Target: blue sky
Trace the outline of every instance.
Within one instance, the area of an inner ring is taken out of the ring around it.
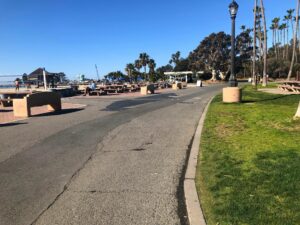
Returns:
[[[141,52],[146,52],[156,60],[158,66],[167,64],[171,54],[179,50],[185,58],[198,45],[203,38],[212,32],[217,32],[223,30],[228,33],[230,32],[230,19],[228,11],[229,0],[212,0],[208,1],[198,0],[181,1],[183,0],[154,0],[150,1],[126,0],[25,0],[0,0],[0,74],[18,74],[29,73],[38,67],[43,67],[52,72],[65,72],[69,78],[73,79],[81,73],[95,79],[96,75],[94,64],[98,65],[100,76],[104,75],[111,71],[119,70],[123,71],[127,63],[133,62]],[[287,9],[296,7],[296,0],[265,0],[265,3],[268,25],[275,16],[283,16]],[[248,27],[252,26],[253,15],[252,10],[254,1],[246,0],[236,0],[240,6],[237,18],[237,28],[244,24]]]

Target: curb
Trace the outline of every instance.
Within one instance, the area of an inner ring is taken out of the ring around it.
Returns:
[[[200,141],[201,136],[204,122],[208,109],[213,99],[213,96],[207,104],[203,112],[198,124],[196,132],[194,137],[192,146],[189,158],[186,172],[184,180],[184,193],[187,212],[188,219],[190,225],[206,225],[206,223],[200,204],[199,198],[196,190],[196,186],[195,181],[197,164],[198,160]]]

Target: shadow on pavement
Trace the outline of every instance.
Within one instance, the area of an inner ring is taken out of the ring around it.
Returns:
[[[114,102],[106,107],[105,109],[101,110],[102,111],[120,111],[125,110],[128,108],[144,104],[154,102],[160,101],[163,99],[168,99],[166,98],[177,96],[175,93],[169,93],[167,94],[162,94],[152,95],[148,97],[141,97],[139,98],[122,100]]]
[[[29,124],[26,122],[10,122],[12,123],[0,124],[0,127],[8,127],[20,125]]]
[[[14,111],[10,109],[6,110],[0,109],[0,112],[11,112]]]
[[[61,115],[77,112],[82,110],[85,108],[78,108],[74,109],[63,109],[60,111],[56,111],[44,113],[35,115],[30,116],[32,117],[41,117],[55,115]]]

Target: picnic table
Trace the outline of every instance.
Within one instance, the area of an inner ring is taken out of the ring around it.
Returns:
[[[12,106],[13,100],[14,99],[21,99],[27,95],[31,93],[31,91],[26,91],[18,92],[20,91],[10,92],[6,92],[8,91],[2,92],[0,90],[0,103],[3,107]]]
[[[125,85],[107,85],[106,87],[105,85],[104,91],[106,91],[108,93],[123,93],[125,90]]]
[[[285,81],[287,82],[282,82],[279,86],[278,84],[278,88],[284,91],[292,92],[296,93],[300,93],[300,81]]]
[[[106,95],[110,93],[118,93],[131,92],[135,92],[140,90],[140,85],[134,84],[112,84],[108,85],[98,84],[95,89],[90,91],[91,96],[92,95],[96,95],[100,96],[101,95]],[[85,89],[90,85],[87,84],[82,84],[77,86],[79,87],[77,88],[78,92],[83,93],[84,93]]]

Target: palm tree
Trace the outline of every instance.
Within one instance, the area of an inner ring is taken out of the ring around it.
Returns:
[[[257,22],[256,24],[257,14],[257,0],[254,0],[254,20],[253,37],[254,35],[253,40],[253,54],[252,59],[253,57],[252,74],[253,81],[252,84],[256,86],[257,86],[256,68],[256,33],[257,35],[256,30]]]
[[[264,5],[263,0],[260,0],[261,10],[263,22],[264,38],[264,46],[263,51],[264,61],[263,78],[263,86],[266,86],[267,84],[267,34],[266,21]]]
[[[149,59],[148,65],[149,69],[149,74],[153,75],[155,72],[156,64],[154,59]]]
[[[139,71],[139,74],[142,67],[140,60],[135,60],[134,64],[135,68]]]
[[[152,73],[155,71],[156,65],[155,60],[153,59],[149,59],[148,66],[149,68],[149,72]]]
[[[298,22],[298,26],[295,26],[296,38],[298,41],[299,39],[299,24]],[[296,63],[298,63],[298,55],[296,51],[295,58]],[[296,22],[296,16],[294,16],[293,19],[294,22]],[[300,50],[300,46],[297,40],[297,45],[299,45],[299,52]]]
[[[259,6],[257,6],[256,13],[257,11],[256,20],[256,25],[257,29],[256,30],[259,43],[258,49],[259,51],[258,50],[259,56],[259,60],[261,63],[262,59],[262,43],[263,37],[262,37],[261,20],[262,16],[261,11],[261,7]]]
[[[294,30],[293,19],[293,15],[295,11],[295,9],[291,9],[287,10],[287,15],[286,16],[288,20],[290,20],[292,31],[293,37],[294,35]]]
[[[278,32],[280,18],[277,17],[273,19],[272,22],[274,24],[275,38],[275,51],[276,57],[278,60],[278,47],[277,49],[278,43],[278,35],[279,37]]]
[[[283,59],[287,58],[286,57],[286,41],[287,35],[286,37],[287,24],[285,23],[284,22],[281,26],[282,32],[283,30]]]
[[[241,29],[244,34],[246,28],[246,27],[247,26],[243,25],[239,28]]]
[[[146,78],[146,71],[149,60],[149,55],[146,53],[141,53],[139,57],[140,64],[144,67],[144,74]]]
[[[130,80],[131,81],[132,81],[133,75],[133,73],[135,69],[135,65],[131,63],[129,63],[128,65],[127,63],[125,70],[127,73]]]
[[[299,21],[299,10],[300,0],[297,0],[297,5],[296,16],[296,20],[294,32],[293,41],[293,51],[291,63],[288,75],[287,80],[290,80],[291,77],[294,64],[296,51],[297,37],[297,29]]]
[[[284,20],[286,23],[285,22],[286,26],[286,36],[287,34],[286,39],[286,57],[287,61],[289,57],[288,58],[289,52],[289,28],[288,21],[289,23],[289,18],[286,14],[286,16],[284,16]]]
[[[272,38],[272,45],[274,50],[275,48],[275,27],[273,23],[270,28],[271,31],[272,29],[272,35],[273,33]]]
[[[169,62],[169,64],[173,64],[172,63],[174,64],[174,68],[175,68],[180,60],[181,53],[182,52],[178,51],[174,54],[173,53]]]
[[[272,29],[272,46],[275,50],[275,37],[274,39],[275,35],[275,27],[273,23],[272,23],[270,27],[269,28],[271,31]]]
[[[280,41],[280,45],[283,45],[283,32],[284,28],[283,24],[280,24],[278,27],[279,34],[280,36],[279,37]],[[284,50],[283,53],[284,54]],[[284,55],[282,56],[284,57]]]
[[[294,20],[293,17],[294,19],[293,15],[295,11],[295,9],[291,9],[287,10],[287,15],[285,16],[286,20],[290,22],[290,26],[292,29],[292,37],[294,37],[294,24],[293,22]],[[290,37],[289,40],[291,40]]]

